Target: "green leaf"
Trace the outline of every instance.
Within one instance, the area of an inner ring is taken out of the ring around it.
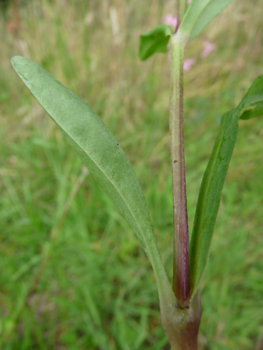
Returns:
[[[184,16],[181,24],[179,28],[179,32],[183,35],[189,37],[191,41],[201,33],[201,32],[211,20],[227,7],[233,0],[193,0],[190,4]]]
[[[146,203],[137,179],[129,162],[116,139],[106,127],[98,116],[91,109],[88,105],[72,92],[60,83],[41,67],[35,63],[22,57],[16,56],[11,59],[14,68],[22,80],[39,103],[55,122],[68,142],[73,148],[92,174],[109,196],[116,206],[121,214],[127,221],[135,231],[142,245],[152,264],[155,274],[161,301],[165,304],[165,298],[172,295],[171,288],[158,251],[154,239],[152,228]]]
[[[250,89],[249,90],[246,96],[246,102],[244,107],[240,115],[240,119],[250,119],[257,116],[262,115],[263,115],[263,76],[259,76],[254,82]]]
[[[237,108],[231,110],[222,116],[219,134],[215,142],[214,147],[201,183],[194,221],[194,225],[190,245],[190,273],[191,295],[194,295],[200,285],[208,260],[211,241],[220,202],[221,194],[230,161],[238,134],[238,124],[239,118],[245,115],[249,112],[252,105],[262,106],[263,90],[263,76],[259,76],[254,82],[248,92],[241,101]],[[254,116],[262,114],[262,109],[258,108],[254,108],[252,114]]]
[[[164,25],[160,25],[155,28],[141,35],[140,38],[139,55],[141,60],[145,60],[157,52],[167,52],[167,46],[171,35],[173,31],[172,30],[170,26]]]

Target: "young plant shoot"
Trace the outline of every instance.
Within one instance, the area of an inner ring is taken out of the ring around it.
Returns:
[[[141,60],[146,60],[156,52],[168,53],[170,57],[171,72],[170,95],[170,145],[173,188],[174,249],[173,266],[173,282],[169,281],[156,245],[147,205],[138,181],[130,164],[119,144],[115,138],[92,109],[72,92],[61,84],[39,65],[25,58],[18,56],[12,58],[13,67],[32,94],[57,125],[68,142],[74,149],[90,172],[109,196],[121,214],[134,230],[152,266],[155,276],[159,298],[162,324],[170,342],[172,350],[197,350],[198,344],[197,340],[201,316],[200,286],[208,260],[210,246],[224,182],[237,137],[239,119],[249,119],[263,114],[263,75],[256,79],[237,107],[227,112],[222,116],[220,129],[201,184],[196,210],[192,235],[189,245],[186,193],[184,147],[183,78],[184,52],[187,44],[196,38],[210,21],[234,0],[175,0],[177,12],[177,21],[173,29],[167,25],[160,25],[140,36],[139,53]]]

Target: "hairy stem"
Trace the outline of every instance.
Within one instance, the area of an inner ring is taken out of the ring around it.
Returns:
[[[174,228],[174,258],[173,289],[176,297],[182,308],[188,305],[190,291],[189,278],[189,247],[188,230],[187,209],[186,196],[185,173],[184,148],[183,121],[183,71],[184,49],[184,39],[177,33],[172,36],[170,44],[171,64],[171,79],[170,112],[170,136],[171,158],[173,189],[173,206]]]

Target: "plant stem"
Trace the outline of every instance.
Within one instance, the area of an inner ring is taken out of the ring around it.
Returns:
[[[173,290],[180,306],[183,308],[188,305],[190,291],[189,276],[189,247],[188,230],[187,209],[186,196],[185,173],[184,148],[183,121],[183,75],[184,45],[184,40],[179,32],[172,36],[170,44],[171,64],[170,116],[170,136],[171,158],[173,189],[173,207],[174,229],[174,257]]]
[[[174,256],[173,291],[176,298],[176,303],[162,312],[162,321],[164,329],[169,339],[172,350],[197,350],[198,345],[197,339],[201,316],[200,290],[190,298],[189,267],[189,249],[188,226],[186,195],[185,172],[184,149],[183,118],[183,72],[184,48],[189,38],[183,37],[179,30],[171,37],[170,44],[171,66],[170,116],[170,136],[171,158],[173,189],[173,205],[174,227]]]
[[[198,332],[201,319],[201,310],[200,293],[199,289],[196,294],[189,300],[189,307],[183,309],[176,305],[172,308],[167,316],[162,319],[164,328],[169,339],[171,346],[171,350],[197,350],[198,346]]]

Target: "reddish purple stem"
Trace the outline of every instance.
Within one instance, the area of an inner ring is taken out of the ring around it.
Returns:
[[[186,197],[185,168],[184,152],[183,107],[183,72],[184,50],[184,46],[179,37],[175,34],[171,39],[171,84],[170,111],[171,161],[172,169],[173,191],[173,206],[174,228],[174,262],[173,289],[179,303],[182,308],[187,307],[190,293],[189,274],[189,253],[188,230],[187,208]]]

